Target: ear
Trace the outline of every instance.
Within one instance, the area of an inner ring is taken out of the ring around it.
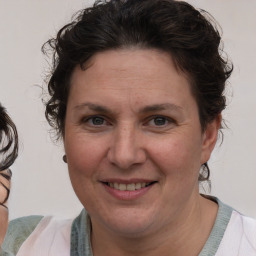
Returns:
[[[201,164],[202,164],[206,163],[209,159],[216,143],[218,136],[218,132],[220,128],[221,124],[222,117],[220,113],[211,123],[207,124],[206,128],[203,134],[202,149],[201,160]]]

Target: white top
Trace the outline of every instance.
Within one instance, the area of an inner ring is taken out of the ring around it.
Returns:
[[[53,217],[48,216],[43,218],[39,223],[35,229],[27,239],[22,245],[19,250],[17,256],[70,256],[70,241],[71,227],[73,220],[63,220],[57,219]]]
[[[72,220],[62,220],[52,217],[31,216],[18,219],[11,222],[2,248],[1,256],[70,256],[93,256],[90,240],[91,232],[91,224],[90,217],[84,209],[76,219]],[[199,256],[256,256],[256,221],[255,219],[244,216],[221,202],[216,198],[211,198],[218,203],[219,208],[216,220],[210,235]]]
[[[226,230],[224,234],[223,238],[217,251],[216,256],[256,256],[256,220],[248,217],[243,216],[237,212],[233,211],[229,222]]]

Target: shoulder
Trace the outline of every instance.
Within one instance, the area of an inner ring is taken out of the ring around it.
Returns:
[[[239,213],[235,211],[234,212],[232,216],[234,220],[235,223],[235,221],[240,224],[236,224],[237,226],[239,225],[240,227],[240,231],[242,235],[242,242],[241,240],[242,245],[249,247],[253,250],[256,255],[256,219],[242,215]]]
[[[217,255],[227,255],[244,255],[251,256],[256,255],[256,219],[245,216],[234,210],[233,211],[230,220],[227,227],[219,249]]]
[[[87,215],[84,210],[76,219],[63,219],[53,216],[32,216],[16,219],[10,222],[6,236],[2,247],[1,256],[28,255],[37,255],[40,250],[41,255],[48,255],[48,253],[57,256],[57,255],[66,256],[70,255],[70,246],[73,240],[73,245],[78,243],[82,248],[79,249],[77,246],[71,248],[74,250],[82,250],[84,244],[84,237],[86,237]],[[91,254],[82,254],[86,256]]]
[[[231,207],[221,202],[218,198],[214,197],[207,197],[210,199],[218,203],[219,208],[215,222],[213,228],[209,237],[204,247],[199,255],[202,256],[214,255],[219,256],[235,256],[239,255],[254,256],[256,255],[256,220],[252,218],[243,215],[238,212]]]
[[[2,255],[16,255],[20,247],[23,243],[30,235],[34,230],[43,217],[44,216],[27,216],[29,217],[24,217],[13,220],[9,223],[7,233],[4,242],[2,246],[2,250],[6,253]]]
[[[234,231],[237,230],[241,234],[247,239],[252,240],[250,239],[254,239],[254,243],[256,246],[256,219],[246,216],[245,216],[234,210],[233,211],[228,227],[229,228]]]

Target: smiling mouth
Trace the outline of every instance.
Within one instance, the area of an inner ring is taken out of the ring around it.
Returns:
[[[152,181],[154,182],[141,182],[127,184],[119,183],[113,182],[115,183],[109,182],[102,182],[106,185],[117,190],[124,191],[132,191],[139,190],[143,188],[148,187],[156,183],[156,181]]]

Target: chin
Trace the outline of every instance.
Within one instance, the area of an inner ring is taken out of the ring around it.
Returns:
[[[112,230],[114,233],[119,234],[122,236],[130,237],[143,236],[141,235],[145,233],[145,234],[150,232],[150,231],[156,223],[157,221],[155,218],[154,214],[151,213],[144,210],[128,209],[123,208],[112,213],[111,216],[105,216],[104,220],[100,220],[105,225],[108,230]]]
[[[148,233],[150,233],[150,229],[151,225],[148,223],[137,223],[139,222],[132,223],[129,221],[121,223],[115,223],[114,222],[112,226],[110,222],[108,225],[111,230],[116,234],[118,234],[121,236],[129,238],[140,237],[147,234]]]

